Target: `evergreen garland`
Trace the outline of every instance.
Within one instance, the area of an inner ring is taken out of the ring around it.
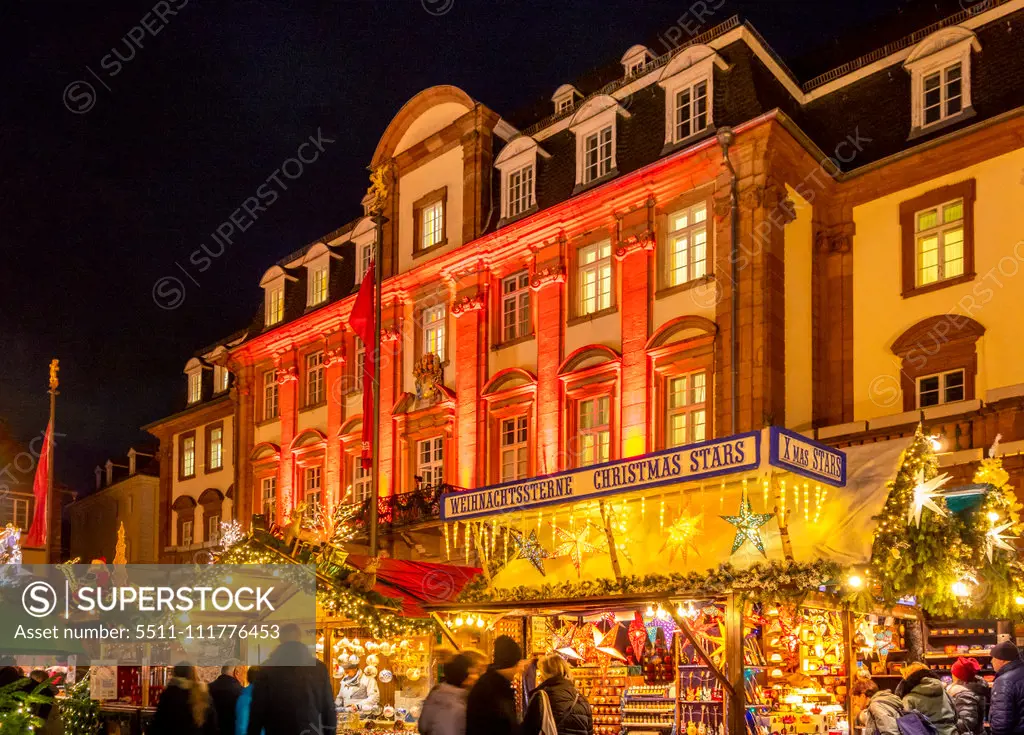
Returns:
[[[45,722],[33,712],[40,705],[53,703],[53,697],[43,691],[50,685],[49,680],[39,683],[30,692],[24,689],[25,685],[31,682],[29,678],[22,678],[0,688],[0,730],[6,735],[33,735]]]

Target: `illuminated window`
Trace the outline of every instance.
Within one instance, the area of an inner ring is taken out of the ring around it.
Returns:
[[[268,289],[266,296],[266,307],[265,324],[268,326],[276,324],[283,320],[284,312],[284,291],[283,287]]]
[[[306,356],[306,382],[305,389],[306,406],[315,406],[325,402],[324,354],[321,350]]]
[[[507,342],[525,336],[530,333],[530,300],[529,277],[528,273],[523,272],[508,277],[502,280],[502,339]]]
[[[195,476],[195,435],[184,437],[182,441],[181,466],[181,475],[186,478],[190,478]]]
[[[937,71],[925,75],[922,80],[922,100],[923,122],[924,126],[958,115],[963,110],[963,76],[961,63],[957,62]]]
[[[316,517],[322,502],[322,467],[310,467],[305,469],[304,478],[304,500],[306,504],[306,517],[311,518]]]
[[[579,315],[586,315],[595,313],[611,306],[612,284],[611,241],[604,241],[580,249],[578,269]]]
[[[220,540],[220,522],[221,518],[219,514],[215,514],[208,517],[207,522],[207,541],[217,545]]]
[[[521,416],[501,420],[501,482],[523,479],[527,476],[528,458],[528,421],[526,416]]]
[[[191,546],[193,542],[193,521],[188,520],[182,522],[181,528],[182,530],[181,546]]]
[[[351,502],[362,502],[370,498],[372,490],[372,485],[371,476],[372,468],[363,468],[361,457],[357,455],[352,458],[353,465],[352,476],[352,495]]]
[[[707,92],[708,88],[707,80],[701,80],[676,92],[674,122],[675,141],[681,141],[706,129],[709,125]]]
[[[201,398],[201,371],[197,371],[189,374],[187,379],[188,383],[188,403],[193,403],[198,402]]]
[[[229,386],[229,378],[230,374],[226,367],[219,366],[214,366],[214,388],[215,392],[220,393],[226,391]]]
[[[705,276],[707,271],[707,203],[703,202],[672,214],[669,218],[667,277],[667,286],[677,286]]]
[[[583,183],[588,183],[608,174],[612,170],[613,147],[613,126],[608,126],[584,138],[584,154]]]
[[[964,246],[964,199],[958,199],[915,213],[916,286],[920,287],[963,275],[965,251]]]
[[[5,523],[9,522],[24,532],[28,530],[30,526],[30,500],[27,498],[11,497],[11,515],[4,519]]]
[[[358,280],[362,281],[369,269],[373,254],[374,248],[374,244],[370,243],[362,246],[360,250],[360,258]]]
[[[420,487],[429,488],[440,485],[444,482],[443,437],[434,437],[434,438],[418,441],[416,447],[417,454],[416,465],[416,474],[420,479]]]
[[[208,457],[209,467],[212,470],[221,469],[223,465],[223,427],[215,427],[210,430],[209,437]]]
[[[355,335],[354,339],[355,357],[353,365],[353,375],[354,379],[351,392],[359,392],[363,389],[365,355],[366,351],[365,346],[359,337]]]
[[[703,441],[706,437],[706,414],[707,378],[703,370],[667,379],[667,434],[669,446],[676,446]]]
[[[326,264],[312,270],[309,275],[309,284],[308,305],[312,306],[324,303],[328,297],[328,280],[329,270]]]
[[[268,370],[263,375],[263,420],[275,419],[278,415],[278,385],[276,377],[276,370]]]
[[[529,209],[533,205],[534,183],[534,165],[529,165],[509,174],[506,193],[508,203],[507,216],[511,217],[516,216]]]
[[[423,310],[423,337],[424,341],[423,354],[431,353],[435,354],[441,362],[445,361],[445,326],[446,309],[445,305],[441,304]]]
[[[578,401],[578,459],[577,466],[585,466],[608,461],[610,457],[610,396],[603,396],[594,398]]]
[[[426,249],[438,244],[443,240],[444,212],[444,206],[443,201],[436,201],[423,207],[420,214],[421,226],[421,234],[420,249]]]
[[[261,504],[262,512],[266,517],[270,519],[274,518],[276,510],[276,477],[264,477],[261,483]]]
[[[922,408],[960,401],[965,399],[965,371],[961,369],[917,378],[917,407]]]

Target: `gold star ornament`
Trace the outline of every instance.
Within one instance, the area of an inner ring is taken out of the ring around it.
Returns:
[[[607,542],[601,543],[601,541],[594,543],[590,541],[591,526],[587,524],[577,531],[570,532],[552,523],[559,544],[552,552],[551,556],[558,557],[569,556],[579,577],[583,553],[595,553],[607,551]]]
[[[666,548],[669,550],[670,560],[674,562],[676,555],[681,553],[684,563],[687,561],[690,548],[699,556],[699,550],[695,543],[695,538],[700,534],[700,530],[703,520],[703,513],[692,515],[684,513],[677,518],[668,529],[668,535],[659,553],[663,552]]]

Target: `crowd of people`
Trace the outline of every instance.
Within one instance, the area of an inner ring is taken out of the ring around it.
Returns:
[[[852,693],[859,724],[865,728],[865,735],[983,735],[987,724],[992,735],[1016,735],[1024,732],[1024,662],[1016,645],[1005,640],[992,648],[991,655],[996,677],[992,687],[979,675],[981,666],[976,659],[960,657],[951,667],[952,681],[944,686],[939,674],[920,662],[911,663],[902,670],[902,679],[894,691],[880,690],[871,679],[861,678],[855,682]]]

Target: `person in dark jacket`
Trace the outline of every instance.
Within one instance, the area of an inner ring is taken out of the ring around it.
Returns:
[[[241,668],[232,665],[222,667],[220,676],[211,683],[208,688],[217,714],[218,727],[221,735],[234,735],[236,718],[236,703],[242,692],[243,687],[240,682]]]
[[[538,660],[537,671],[541,682],[531,693],[522,729],[522,735],[539,735],[543,732],[545,717],[549,715],[558,735],[590,735],[593,731],[593,722],[591,706],[585,698],[576,689],[571,680],[569,667],[563,658],[557,654],[550,654]]]
[[[516,708],[515,691],[511,683],[520,669],[522,657],[520,646],[509,636],[501,635],[494,641],[494,661],[472,688],[467,700],[466,735],[520,735],[520,725]]]
[[[1010,735],[1024,732],[1024,663],[1016,646],[1011,641],[1003,641],[991,649],[992,665],[996,672],[996,678],[993,686],[989,714],[989,722],[992,735]]]
[[[4,657],[0,657],[0,688],[4,687],[15,682],[25,678],[25,676],[21,669],[17,666],[14,658],[9,656]]]
[[[150,730],[151,735],[218,735],[216,714],[206,686],[198,680],[194,666],[186,664],[180,664],[175,666],[167,687],[161,694]]]
[[[896,695],[900,697],[906,710],[915,710],[927,717],[939,735],[957,735],[957,718],[953,701],[943,686],[939,676],[928,668],[924,663],[914,662],[902,670],[903,679],[896,687]]]
[[[978,735],[982,734],[987,713],[987,704],[990,694],[988,684],[977,675],[981,667],[977,659],[960,657],[951,667],[952,681],[947,690],[953,701],[956,710],[958,731],[962,734],[971,733]]]
[[[332,735],[336,732],[337,718],[329,672],[324,664],[315,658],[306,645],[301,642],[301,631],[297,625],[287,624],[280,628],[281,643],[262,666],[262,674],[253,686],[248,735],[259,735],[264,729],[267,735],[297,735],[313,733],[320,735]]]

